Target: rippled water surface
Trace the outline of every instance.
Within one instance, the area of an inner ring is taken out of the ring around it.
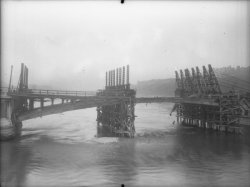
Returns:
[[[175,121],[175,117],[169,115],[173,104],[137,104],[136,109],[137,116],[135,123],[137,133],[135,139],[106,137],[97,137],[96,109],[94,108],[63,113],[30,120],[23,122],[23,131],[20,139],[7,142],[1,142],[1,182],[2,186],[115,186],[119,186],[123,183],[127,186],[250,186],[250,146],[242,140],[242,136],[220,134],[213,132],[208,132],[198,129],[179,127]]]

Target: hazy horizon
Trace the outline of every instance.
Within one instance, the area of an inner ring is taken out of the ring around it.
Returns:
[[[21,63],[25,63],[29,69],[29,83],[43,86],[47,85],[57,89],[94,90],[105,87],[105,71],[129,64],[131,69],[130,74],[132,84],[146,80],[174,78],[174,71],[176,70],[211,64],[215,68],[230,66],[234,67],[239,66],[245,67],[249,66],[249,53],[250,49],[249,40],[249,1],[243,1],[211,1],[180,1],[176,2],[170,1],[125,1],[124,5],[116,1],[98,1],[94,2],[66,1],[35,1],[2,1],[2,46],[1,83],[8,83],[10,74],[10,67],[14,64],[13,79],[13,85],[17,84]]]

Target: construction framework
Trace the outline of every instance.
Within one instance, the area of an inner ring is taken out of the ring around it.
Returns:
[[[126,69],[125,66],[106,72],[106,85],[104,90],[100,90],[97,95],[107,97],[115,97],[120,98],[120,102],[116,104],[112,104],[108,105],[100,106],[97,107],[97,121],[99,129],[98,133],[102,133],[101,129],[108,131],[110,134],[110,136],[134,137],[135,131],[134,123],[135,117],[134,111],[135,109],[135,99],[136,91],[130,88],[129,77],[129,64]]]
[[[222,93],[220,86],[211,65],[208,65],[208,72],[205,66],[203,66],[203,73],[202,75],[198,67],[191,69],[192,73],[191,75],[188,69],[184,69],[185,77],[182,70],[180,70],[180,77],[178,72],[175,70],[177,88],[175,92],[175,96],[185,99],[186,98],[191,98],[190,102],[180,102],[176,103],[175,107],[177,112],[177,121],[185,125],[191,125],[209,129],[212,129],[220,131],[240,133],[241,129],[239,124],[240,114],[241,113],[240,108],[239,100],[240,98],[238,93],[232,91],[228,93]],[[199,99],[209,99],[211,102],[207,104],[203,103],[198,104],[192,102],[192,98],[196,100]]]

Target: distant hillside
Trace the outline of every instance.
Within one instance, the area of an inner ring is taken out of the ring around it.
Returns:
[[[229,67],[219,68],[215,68],[214,70],[219,82],[222,92],[227,92],[231,90],[237,90],[241,92],[241,93],[250,92],[250,67],[240,67],[232,68],[230,65]],[[144,81],[139,81],[135,87],[137,91],[137,96],[140,97],[161,96],[174,96],[174,94],[176,87],[175,80],[176,79],[173,78],[169,79],[159,79]]]
[[[175,79],[156,79],[158,80],[140,81],[138,82],[136,86],[137,94],[138,97],[142,97],[159,96],[174,96],[175,88]]]
[[[241,92],[242,93],[246,92],[250,92],[250,66],[246,67],[239,67],[234,68],[230,66],[229,67],[217,68],[214,69],[216,75],[218,79],[222,92],[227,92],[231,90],[237,90]]]

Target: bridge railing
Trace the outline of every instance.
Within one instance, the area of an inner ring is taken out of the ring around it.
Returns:
[[[0,87],[0,92],[1,96],[7,96],[8,91],[8,87]]]
[[[120,89],[109,89],[105,90],[98,90],[96,94],[98,95],[96,96],[101,96],[108,97],[108,96],[112,97],[116,96],[114,97],[124,97],[133,96],[133,97],[135,96],[135,92],[134,90]]]
[[[80,97],[87,96],[95,96],[96,94],[96,92],[94,91],[76,91],[58,90],[54,90],[36,89],[27,89],[23,90],[13,89],[9,91],[9,94],[16,95],[20,94],[35,95],[41,95],[46,96],[44,95],[53,96],[82,96]]]

